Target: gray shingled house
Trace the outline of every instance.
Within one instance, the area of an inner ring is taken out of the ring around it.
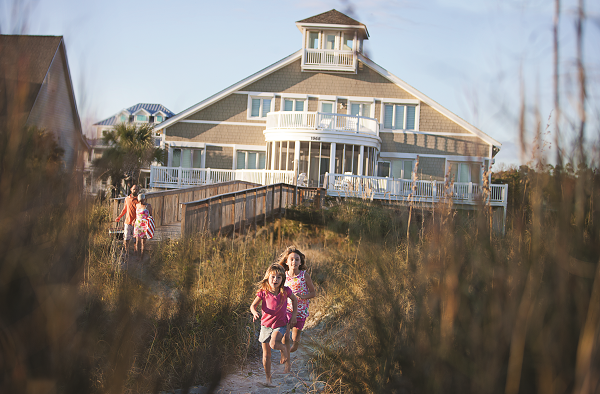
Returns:
[[[152,168],[151,183],[156,187],[180,187],[220,179],[241,179],[240,174],[263,171],[262,182],[292,181],[311,186],[328,187],[328,195],[345,188],[356,188],[357,183],[369,178],[369,192],[376,196],[406,196],[411,190],[411,181],[424,182],[422,193],[429,198],[441,193],[439,184],[453,180],[457,196],[462,193],[469,201],[481,191],[483,180],[501,144],[365,56],[363,43],[370,37],[365,25],[335,10],[295,22],[302,36],[302,49],[183,111],[157,126],[162,130],[163,145],[169,151],[168,166]],[[502,188],[493,199],[504,200]],[[216,177],[215,172],[229,174]]]

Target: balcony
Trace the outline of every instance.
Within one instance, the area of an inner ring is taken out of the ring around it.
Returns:
[[[280,111],[268,113],[267,118],[266,131],[283,130],[313,130],[355,134],[378,137],[379,135],[379,124],[377,119],[353,115],[338,114],[315,112]]]
[[[448,184],[443,181],[426,181],[420,180],[416,181],[410,180],[379,177],[361,176],[346,174],[326,174],[324,183],[328,195],[333,196],[366,198],[370,199],[424,203],[434,203],[451,199],[454,204],[472,205],[487,204],[494,206],[507,207],[507,185],[490,184],[486,190],[482,185],[471,183],[456,183]]]
[[[304,51],[302,65],[302,70],[313,70],[336,71],[351,72],[356,73],[356,69],[357,57],[355,52],[351,50],[312,49],[306,48]]]
[[[265,185],[277,183],[283,183],[294,184],[294,171],[252,170],[231,170],[204,168],[189,168],[177,167],[151,166],[150,173],[150,186],[154,188],[182,188],[240,180]]]

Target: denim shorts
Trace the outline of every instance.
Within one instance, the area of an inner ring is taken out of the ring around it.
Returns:
[[[259,342],[263,343],[267,343],[270,339],[273,332],[278,332],[282,334],[284,336],[287,330],[287,326],[283,326],[275,328],[266,327],[261,325],[261,329],[259,337]]]

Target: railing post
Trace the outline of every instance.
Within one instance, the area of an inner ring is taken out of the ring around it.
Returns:
[[[436,202],[437,198],[437,182],[438,181],[434,180],[432,182],[432,202]]]

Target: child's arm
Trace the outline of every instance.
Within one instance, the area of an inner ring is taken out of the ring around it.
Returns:
[[[261,298],[257,296],[252,303],[250,307],[250,310],[253,315],[253,321],[255,321],[258,319],[260,319],[260,316],[256,309],[256,307],[261,300]]]
[[[310,276],[307,271],[306,273],[305,271],[304,277],[306,285],[307,285],[308,291],[306,294],[298,294],[298,298],[304,299],[307,300],[315,297],[316,296],[316,292],[312,281]]]
[[[293,309],[289,323],[293,326],[296,324],[297,320],[298,302],[297,298],[293,293],[290,289],[288,295],[292,302]]]

